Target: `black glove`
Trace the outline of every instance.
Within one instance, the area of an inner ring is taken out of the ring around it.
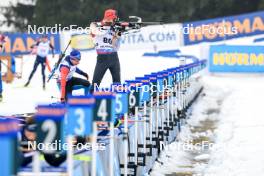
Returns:
[[[64,98],[59,99],[61,100],[61,103],[66,103],[66,99]]]
[[[84,77],[88,80],[89,80],[89,77],[87,73],[84,73]]]
[[[119,37],[121,37],[122,33],[121,31],[117,31],[116,35]]]

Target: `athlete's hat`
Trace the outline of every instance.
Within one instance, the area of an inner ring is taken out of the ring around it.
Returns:
[[[105,9],[104,15],[104,19],[116,19],[117,18],[117,14],[116,10],[111,9],[107,9],[106,11]]]
[[[79,50],[73,49],[70,54],[70,58],[72,58],[80,60],[81,58],[81,54]]]

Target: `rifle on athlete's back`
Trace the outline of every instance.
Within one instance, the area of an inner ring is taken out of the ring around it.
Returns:
[[[58,60],[55,64],[54,68],[52,69],[51,73],[48,78],[47,82],[49,82],[51,78],[52,78],[59,66],[59,65],[64,57],[65,57],[65,54],[71,42],[71,40],[70,40],[67,45],[65,49],[60,55]]]

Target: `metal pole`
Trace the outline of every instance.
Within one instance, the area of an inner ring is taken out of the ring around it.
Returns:
[[[96,154],[97,150],[96,152],[97,135],[97,126],[96,122],[93,122],[93,131],[92,146],[92,176],[96,176],[96,156],[97,152]]]
[[[114,126],[113,122],[110,122],[110,160],[109,164],[110,172],[110,176],[113,176],[114,175],[113,171],[114,159]]]
[[[39,176],[41,175],[41,169],[39,155],[40,155],[38,151],[35,151],[34,155],[33,156],[33,169],[34,175]]]
[[[72,147],[73,136],[71,135],[70,134],[67,138],[68,147],[67,154],[67,168],[68,174],[69,176],[73,176],[73,145]]]
[[[147,129],[146,125],[147,121],[147,111],[146,106],[147,108],[146,101],[144,101],[144,107],[143,116],[145,117],[144,121],[145,120],[143,123],[144,132],[143,139],[143,152],[146,153],[146,137]]]
[[[124,115],[124,133],[125,137],[124,146],[124,176],[127,176],[128,172],[127,164],[128,162],[128,142],[127,138],[128,132],[128,116],[126,112]]]
[[[138,148],[137,146],[138,142],[138,107],[135,107],[135,163],[137,166],[137,162]]]

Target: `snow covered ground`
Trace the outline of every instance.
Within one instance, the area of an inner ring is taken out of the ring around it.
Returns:
[[[226,74],[222,75],[208,75],[203,77],[203,83],[205,87],[204,91],[192,108],[190,114],[190,118],[179,136],[179,140],[169,145],[161,155],[159,160],[164,163],[156,162],[151,175],[155,176],[168,175],[191,175],[220,176],[224,175],[229,176],[236,176],[263,175],[264,171],[264,139],[263,141],[264,127],[263,109],[262,99],[264,96],[264,75],[232,74]],[[188,145],[189,149],[183,147],[184,145]],[[202,145],[194,145],[198,143]]]
[[[241,176],[256,175],[263,175],[264,171],[264,142],[263,138],[264,130],[263,105],[262,100],[264,96],[264,79],[263,75],[252,76],[248,77],[247,75],[239,75],[242,77],[224,78],[214,78],[217,80],[209,79],[207,81],[214,82],[218,81],[215,85],[222,88],[230,88],[230,94],[223,103],[219,117],[220,123],[216,135],[216,142],[220,147],[212,153],[211,160],[209,163],[208,168],[205,169],[205,173],[215,175],[237,175]],[[221,82],[224,83],[222,86]]]

